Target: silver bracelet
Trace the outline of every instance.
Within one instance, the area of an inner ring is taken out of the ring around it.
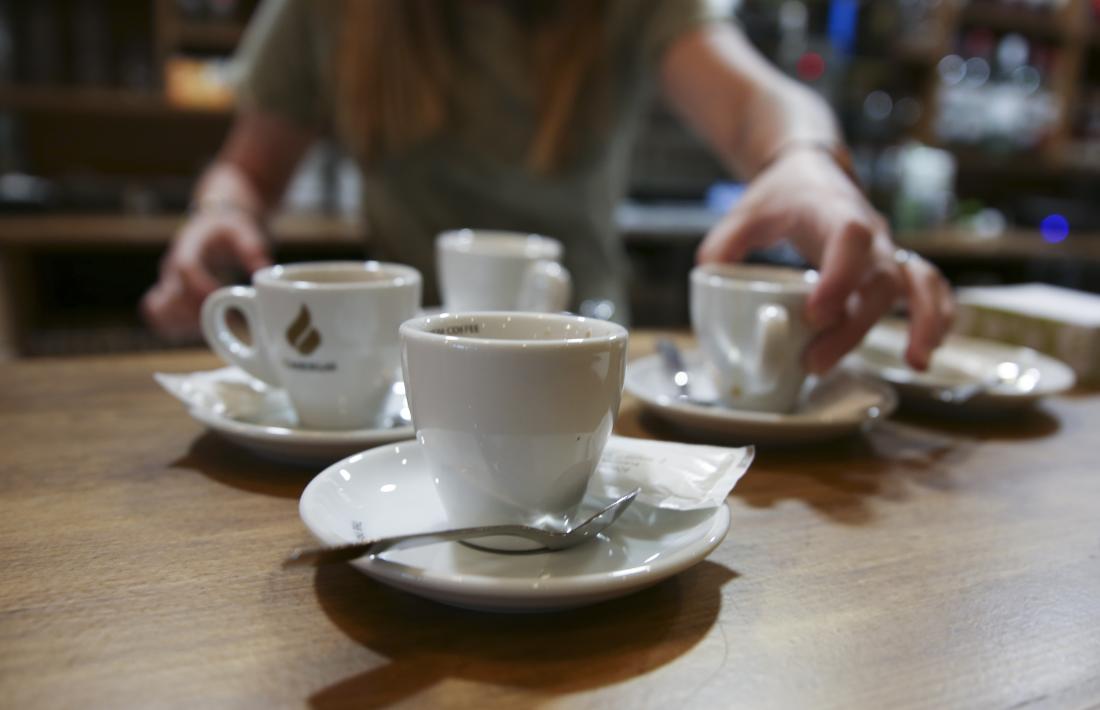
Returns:
[[[919,255],[915,252],[909,249],[901,248],[897,248],[893,255],[894,262],[901,267],[904,267],[911,262],[919,258]]]
[[[227,214],[242,214],[248,216],[258,223],[263,223],[263,215],[252,209],[246,207],[235,200],[222,198],[204,198],[191,203],[188,212],[191,217],[204,213]]]

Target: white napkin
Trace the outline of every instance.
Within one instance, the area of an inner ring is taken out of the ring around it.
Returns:
[[[753,446],[734,448],[680,443],[611,436],[588,488],[588,494],[600,498],[617,498],[636,488],[641,488],[637,501],[659,508],[674,510],[697,510],[721,506],[739,480],[747,471],[755,455]]]
[[[299,423],[285,390],[267,385],[236,367],[226,367],[215,370],[186,373],[154,373],[154,379],[167,391],[187,406],[201,409],[237,421],[277,426],[294,427]]]

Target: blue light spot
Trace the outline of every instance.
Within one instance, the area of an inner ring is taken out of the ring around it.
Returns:
[[[857,34],[860,2],[856,0],[833,0],[830,5],[828,15],[828,27],[827,32],[832,45],[842,56],[850,56],[853,52]]]
[[[1069,224],[1066,218],[1059,214],[1050,214],[1043,219],[1040,224],[1040,232],[1044,240],[1049,243],[1059,243],[1066,239],[1069,233]]]

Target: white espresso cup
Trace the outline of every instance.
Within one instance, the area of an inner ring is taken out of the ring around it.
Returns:
[[[565,314],[479,312],[419,317],[401,325],[405,386],[413,422],[450,524],[457,527],[499,523],[566,522],[581,500],[610,435],[621,399],[628,335],[622,325]]]
[[[315,429],[350,429],[380,426],[385,402],[399,375],[400,356],[399,325],[419,311],[422,285],[421,273],[411,267],[392,263],[343,261],[277,265],[257,271],[252,278],[253,287],[234,286],[220,289],[207,297],[202,310],[202,328],[207,342],[222,359],[269,384],[285,388],[302,427]],[[247,322],[251,343],[243,342],[229,327],[227,316],[232,309],[240,310]]]
[[[567,309],[571,298],[571,277],[561,263],[563,248],[558,240],[539,235],[504,231],[463,229],[441,233],[435,240],[437,271],[444,309],[451,312],[495,310],[509,310],[544,312],[559,312]]]
[[[709,264],[696,267],[690,274],[692,326],[703,356],[713,375],[724,403],[734,408],[764,412],[787,413],[793,411],[806,376],[802,363],[803,352],[815,333],[805,321],[805,301],[817,282],[817,272],[767,266],[736,264]]]

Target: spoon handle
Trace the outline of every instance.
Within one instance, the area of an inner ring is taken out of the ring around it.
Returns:
[[[942,388],[934,392],[934,396],[941,401],[954,404],[962,404],[1006,381],[995,373],[977,381],[966,383],[952,387]]]
[[[680,397],[685,398],[690,398],[690,388],[688,382],[687,370],[680,351],[676,344],[668,338],[662,338],[657,341],[656,346],[666,370],[676,386]]]
[[[518,537],[538,543],[541,547],[531,551],[564,549],[591,539],[615,521],[640,493],[640,489],[636,489],[623,496],[580,524],[566,531],[555,531],[517,524],[504,524],[461,528],[370,539],[344,545],[315,547],[295,550],[284,560],[283,567],[301,565],[319,565],[353,560],[368,555],[375,555],[385,550],[411,548],[440,542],[500,536]]]
[[[283,566],[320,565],[349,561],[391,549],[403,549],[450,541],[472,539],[496,535],[513,536],[543,542],[542,537],[548,534],[520,525],[494,525],[488,526],[463,528],[370,539],[342,545],[295,549],[284,561]]]

